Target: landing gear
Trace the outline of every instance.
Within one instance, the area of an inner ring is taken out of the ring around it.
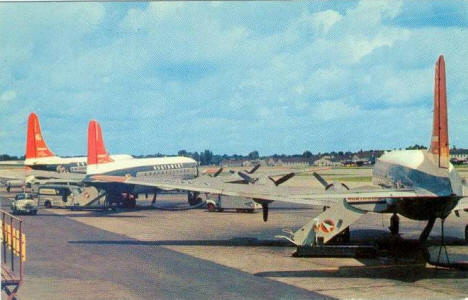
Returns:
[[[340,233],[334,237],[328,242],[331,244],[346,244],[350,242],[350,230],[348,226],[346,229],[345,229]]]
[[[465,228],[465,242],[467,242],[468,244],[468,225],[466,225]]]
[[[397,214],[395,212],[390,219],[390,224],[389,229],[393,236],[394,235],[398,235],[399,233],[399,218]]]
[[[152,198],[151,206],[153,206],[154,208],[156,201],[157,197],[157,193],[155,192],[153,195],[153,200]]]
[[[193,192],[195,193],[189,193],[188,196],[188,201],[191,206],[193,206],[199,204],[203,201],[201,197],[200,198],[199,193]]]
[[[446,258],[446,262],[447,264],[451,263],[449,261],[448,253],[445,242],[444,231],[444,226],[445,218],[442,218],[441,221],[441,243],[438,254],[437,263],[438,264],[440,264],[440,260],[442,252],[442,249],[444,249],[445,254]],[[466,231],[465,232],[466,234]]]
[[[431,217],[433,218],[430,218],[426,226],[420,236],[419,239],[420,242],[425,242],[427,239],[435,223],[436,218],[435,217]]]
[[[210,212],[215,212],[216,210],[216,208],[214,204],[212,203],[208,203],[207,206],[207,210]]]

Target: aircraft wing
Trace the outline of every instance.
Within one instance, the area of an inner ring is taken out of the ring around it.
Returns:
[[[249,198],[260,200],[278,201],[299,204],[306,204],[314,206],[330,206],[345,198],[350,202],[375,201],[398,199],[410,197],[433,197],[436,195],[423,191],[419,191],[407,189],[386,189],[364,190],[355,191],[351,190],[342,192],[328,191],[317,189],[298,190],[291,187],[271,186],[251,184],[240,185],[215,182],[211,183],[207,181],[199,182],[196,179],[183,181],[158,179],[149,177],[145,178],[141,178],[114,176],[95,175],[89,178],[90,182],[114,182],[119,183],[154,187],[166,190],[183,190],[197,192]]]

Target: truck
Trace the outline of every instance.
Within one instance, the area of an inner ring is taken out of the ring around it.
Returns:
[[[75,197],[81,197],[82,193],[82,188],[77,186],[71,185],[55,185],[52,184],[48,185],[39,185],[37,194],[38,200],[38,205],[42,204],[45,208],[58,207],[71,207],[75,206]]]
[[[215,211],[221,212],[227,209],[231,209],[237,212],[249,213],[253,213],[257,209],[261,208],[261,205],[257,203],[252,199],[239,197],[230,196],[212,195],[208,195],[206,201],[206,207],[209,212],[217,212]]]

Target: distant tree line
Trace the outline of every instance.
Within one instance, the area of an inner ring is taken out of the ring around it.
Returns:
[[[380,156],[385,150],[360,150],[356,152],[344,151],[319,152],[315,154],[308,150],[305,151],[301,154],[293,154],[289,155],[285,154],[275,154],[267,156],[261,156],[257,150],[252,151],[246,155],[236,154],[229,155],[227,154],[214,154],[211,150],[207,149],[199,152],[191,152],[184,150],[178,151],[177,155],[180,156],[191,157],[202,165],[219,165],[224,160],[253,160],[273,158],[273,159],[294,158],[303,158],[309,160],[313,160],[318,159],[324,156],[329,156],[341,160],[351,159],[355,155],[360,157],[375,158]],[[6,154],[0,154],[0,161],[15,160],[24,160],[25,156],[13,156]],[[160,153],[155,154],[141,155],[133,155],[137,158],[146,158],[170,156],[175,156],[173,155],[168,155]],[[454,145],[450,151],[451,154],[468,154],[468,149],[458,149]],[[406,147],[406,150],[414,150],[427,149],[427,147],[416,144],[411,146]]]
[[[25,156],[13,156],[6,154],[1,154],[0,157],[0,161],[17,160],[24,160],[25,158]]]

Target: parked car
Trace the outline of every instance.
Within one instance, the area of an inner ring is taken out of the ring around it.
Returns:
[[[13,201],[11,205],[11,209],[13,214],[26,213],[33,214],[31,215],[36,215],[38,210],[37,200],[33,199],[32,195],[29,193],[18,193]]]

